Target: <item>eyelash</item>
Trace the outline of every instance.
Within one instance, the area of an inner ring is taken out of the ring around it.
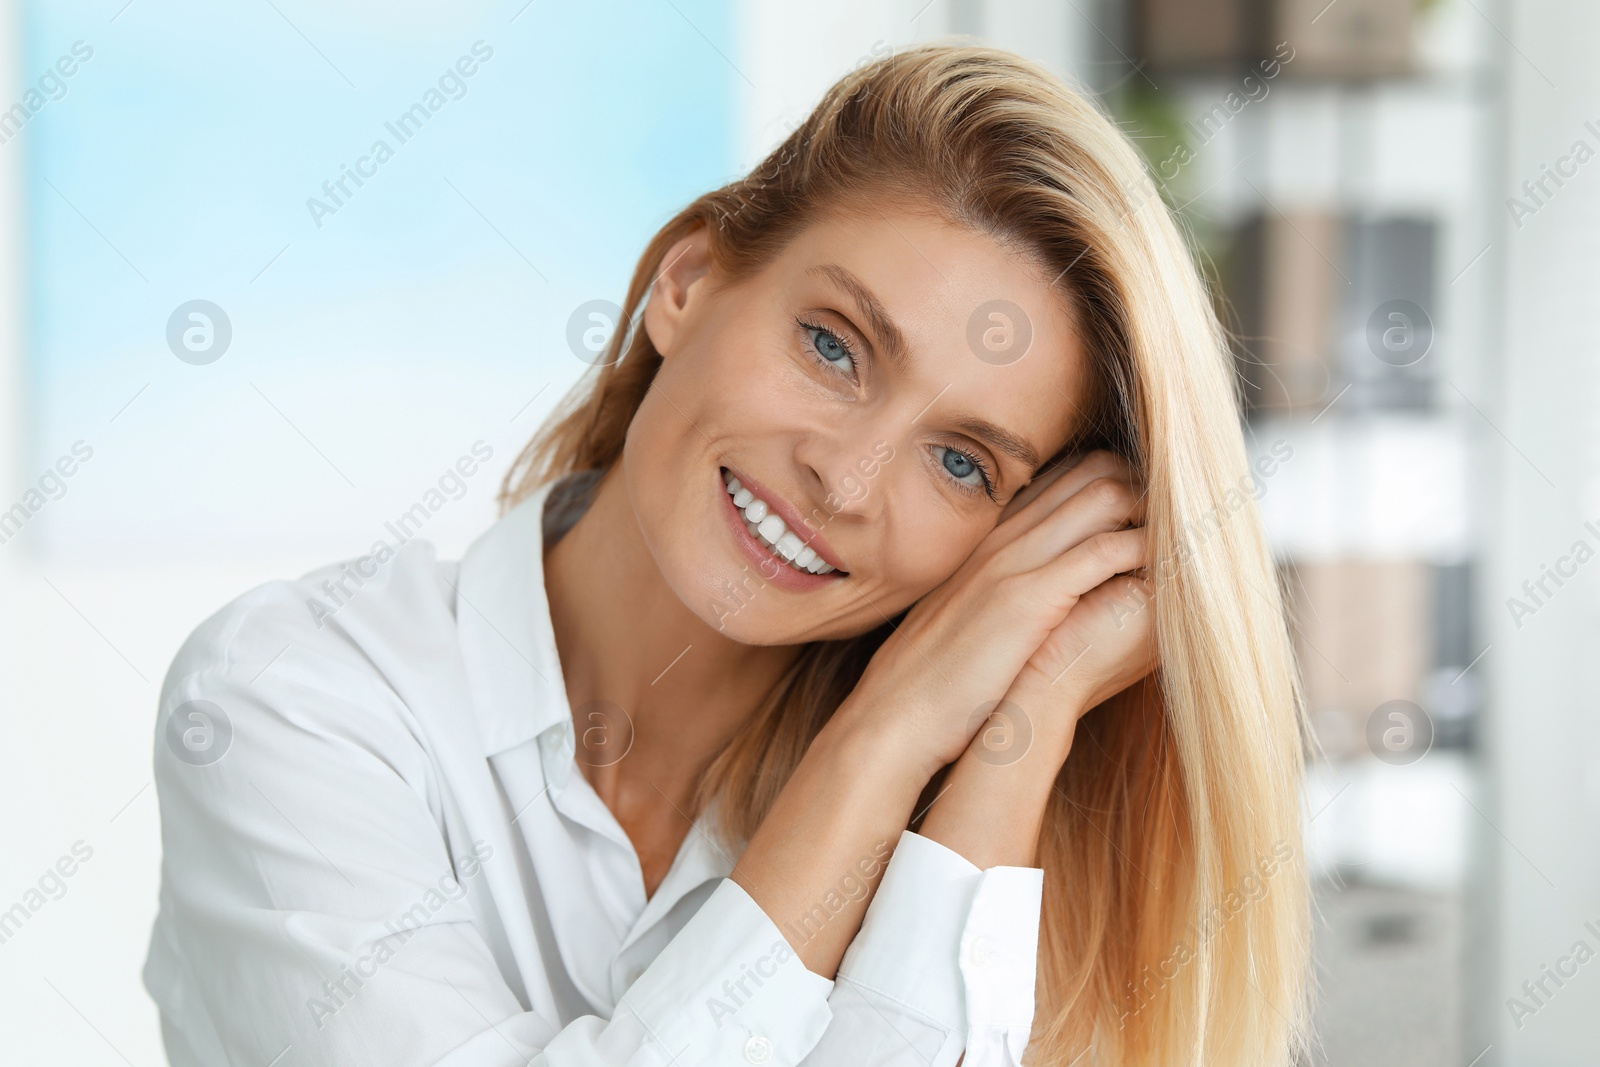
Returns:
[[[796,316],[795,323],[802,331],[809,333],[816,332],[825,334],[836,342],[849,359],[852,371],[859,369],[859,359],[848,340],[832,330]],[[813,344],[811,346],[813,353],[820,362],[835,370],[840,370],[839,365],[822,357]]]
[[[852,372],[858,369],[861,362],[847,339],[830,329],[797,316],[794,320],[796,326],[808,335],[807,343],[818,362],[837,372],[843,371],[839,365],[823,357],[810,340],[809,334],[813,332],[824,334],[831,338],[850,360]],[[983,484],[981,488],[959,480],[940,464],[940,468],[958,490],[971,494],[981,491],[987,494],[991,499],[995,499],[994,481],[992,473],[982,458],[973,452],[947,445],[941,446],[966,458],[982,476]]]
[[[993,476],[982,458],[974,453],[961,448],[942,444],[940,447],[956,453],[967,459],[982,476],[983,486],[975,486],[958,480],[945,469],[942,463],[938,465],[950,478],[957,488],[970,494],[984,492],[991,500],[995,499]]]

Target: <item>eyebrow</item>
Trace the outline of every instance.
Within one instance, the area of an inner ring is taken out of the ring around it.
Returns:
[[[1038,452],[1024,439],[983,419],[974,416],[960,415],[953,420],[954,425],[965,432],[984,441],[996,449],[1009,455],[1025,464],[1030,475],[1038,469],[1042,462]]]
[[[807,269],[805,273],[821,275],[831,280],[850,295],[866,318],[872,333],[880,339],[885,353],[898,369],[904,369],[908,358],[908,348],[903,335],[884,306],[866,285],[847,269],[836,264],[821,264]]]

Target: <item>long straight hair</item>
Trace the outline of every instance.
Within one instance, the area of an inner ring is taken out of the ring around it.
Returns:
[[[869,209],[883,197],[907,197],[1031,256],[1072,300],[1090,362],[1093,401],[1063,454],[1083,447],[1110,447],[1128,458],[1147,490],[1146,527],[1152,546],[1158,672],[1084,715],[1050,800],[1037,848],[1044,879],[1034,1023],[1024,1062],[1030,1064],[1281,1065],[1299,1058],[1307,1043],[1310,904],[1301,840],[1300,791],[1308,733],[1280,585],[1253,498],[1231,357],[1207,291],[1171,215],[1127,139],[1093,104],[1039,65],[1004,50],[940,42],[891,55],[844,76],[800,125],[749,175],[697,198],[660,229],[641,255],[603,363],[571,392],[508,470],[499,498],[504,509],[565,474],[611,469],[661,362],[644,329],[630,329],[671,245],[700,226],[708,230],[713,263],[731,280],[747,277],[767,266],[803,228],[833,209]],[[717,801],[730,847],[742,850],[813,739],[851,690],[888,626],[851,640],[811,643],[702,777],[696,804]]]

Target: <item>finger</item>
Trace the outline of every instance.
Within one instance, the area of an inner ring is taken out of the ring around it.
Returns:
[[[1004,522],[1026,509],[1052,486],[1059,485],[1063,478],[1069,478],[1067,485],[1079,487],[1090,479],[1100,476],[1120,476],[1130,481],[1133,473],[1130,465],[1118,455],[1105,449],[1098,449],[1085,453],[1064,455],[1036,473],[1029,483],[1016,493],[1002,511],[1000,521]],[[1044,510],[1050,510],[1055,504],[1045,503]],[[1070,495],[1073,489],[1067,488],[1064,495]]]
[[[1093,704],[1151,672],[1157,664],[1154,612],[1155,592],[1153,583],[1130,574],[1112,577],[1083,596],[1067,615],[1067,624],[1074,627],[1070,636],[1058,627],[1029,662],[1035,670],[1019,676],[1019,685],[1025,680],[1049,693],[1063,689],[1104,690],[1085,705]],[[1045,676],[1042,683],[1035,677],[1037,673]]]
[[[1072,459],[1069,457],[1041,470],[1006,503],[996,523],[1006,523],[1074,468]]]
[[[1143,528],[1097,532],[1068,550],[1050,559],[1041,566],[1007,573],[996,583],[1006,588],[1002,592],[1017,594],[1033,602],[1043,601],[1054,611],[1064,615],[1079,599],[1098,586],[1119,574],[1127,574],[1149,566],[1151,555],[1148,536]]]
[[[1110,609],[1114,607],[1123,615],[1140,615],[1155,600],[1155,584],[1136,569],[1132,572],[1116,574],[1080,598],[1082,606],[1095,606]],[[1118,629],[1122,625],[1119,616]]]
[[[1108,478],[1095,478],[1030,527],[1022,527],[1020,518],[1018,531],[1013,533],[1008,544],[998,546],[996,562],[1004,570],[1037,568],[1060,556],[1098,533],[1128,529],[1128,522],[1136,523],[1131,529],[1143,532],[1144,500],[1128,484]]]
[[[1144,523],[1146,494],[1131,476],[1126,463],[1117,456],[1108,460],[1091,462],[1055,475],[1005,524],[1006,528],[997,539],[997,544],[1009,543],[1025,533],[1049,521],[1062,506],[1092,487],[1101,495],[1092,498],[1110,520],[1106,528]],[[1119,495],[1105,495],[1110,486],[1106,483],[1121,487]]]

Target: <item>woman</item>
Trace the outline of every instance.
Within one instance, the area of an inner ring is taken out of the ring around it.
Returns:
[[[1254,506],[1224,339],[1182,241],[1126,139],[1088,103],[1036,65],[987,47],[921,46],[847,75],[754,174],[694,201],[656,235],[641,258],[602,367],[517,459],[503,486],[504,516],[454,565],[420,541],[248,593],[199,627],[167,675],[156,761],[166,847],[161,907],[145,972],[174,1064],[967,1064],[1285,1063],[1303,1047],[1309,904],[1300,850],[1301,704],[1277,585]]]

